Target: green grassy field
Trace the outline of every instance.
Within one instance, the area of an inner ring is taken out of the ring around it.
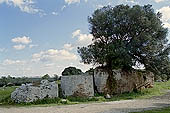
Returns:
[[[2,88],[0,88],[0,105],[4,104],[5,103],[10,103],[11,101],[10,96],[12,92],[17,88],[15,87],[8,87],[4,89]]]
[[[111,99],[105,99],[104,96],[100,95],[96,95],[95,97],[89,98],[70,97],[69,96],[66,100],[68,101],[65,103],[63,103],[60,98],[50,99],[39,100],[36,102],[24,104],[25,103],[19,104],[17,104],[13,102],[12,101],[10,98],[10,93],[14,91],[16,87],[7,87],[4,91],[1,87],[0,90],[0,105],[32,105],[36,105],[55,104],[59,105],[66,104],[73,104],[84,103],[99,102],[116,101],[121,100],[138,99],[149,98],[153,96],[159,96],[165,94],[167,90],[170,90],[170,81],[166,82],[156,82],[154,86],[154,88],[146,89],[141,91],[129,93],[126,93],[118,95],[113,96]]]

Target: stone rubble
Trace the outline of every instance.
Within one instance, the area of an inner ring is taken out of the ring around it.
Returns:
[[[25,102],[23,103],[33,102],[39,99],[50,98],[54,98],[58,97],[58,84],[55,82],[50,82],[47,80],[42,80],[40,85],[38,86],[33,86],[33,84],[23,84],[13,92],[12,91],[11,97],[13,101],[17,103],[20,103]]]

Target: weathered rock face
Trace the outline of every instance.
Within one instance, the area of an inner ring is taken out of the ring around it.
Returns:
[[[71,96],[86,97],[94,96],[93,80],[93,76],[91,75],[72,75],[70,76],[62,76],[61,79],[61,87],[63,96],[68,97],[66,96]]]
[[[109,75],[105,70],[100,70],[102,69],[98,70],[100,69],[94,71],[94,79],[95,85],[97,89],[98,92],[100,93],[104,93],[106,90],[106,85],[107,79]]]
[[[11,95],[12,100],[13,100],[18,103],[24,102],[26,103],[35,101],[39,99],[43,99],[48,97],[49,98],[53,98],[58,97],[58,84],[57,84],[54,82],[50,82],[47,80],[43,80],[39,86],[34,86],[31,84],[26,84],[26,85],[24,84],[20,87],[15,90]]]
[[[126,92],[131,92],[136,89],[139,90],[144,88],[148,88],[153,87],[154,81],[154,77],[153,73],[149,72],[136,71],[128,72],[124,72],[121,70],[113,70],[113,76],[115,77],[116,83],[114,91],[114,93],[118,93],[118,94]],[[107,79],[109,75],[106,70],[100,69],[96,69],[94,73],[95,84],[97,88],[97,91],[100,93],[106,93],[107,89],[106,85]]]

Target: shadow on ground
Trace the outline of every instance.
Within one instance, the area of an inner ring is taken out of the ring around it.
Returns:
[[[135,109],[133,105],[133,107],[125,108],[115,108],[113,107],[112,109],[102,112],[99,113],[123,113],[136,112],[145,111],[154,109],[158,109],[168,107],[170,107],[170,104],[164,103],[155,103],[151,106],[145,107],[140,106],[142,107],[136,107]]]

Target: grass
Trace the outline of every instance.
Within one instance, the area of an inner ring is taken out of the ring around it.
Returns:
[[[0,88],[0,105],[7,103],[7,104],[12,102],[10,98],[11,94],[16,88],[17,87],[8,87],[4,89],[2,88]]]
[[[166,82],[156,82],[154,86],[154,88],[146,89],[145,89],[141,91],[129,93],[126,93],[113,96],[111,99],[105,99],[103,95],[97,95],[94,97],[88,98],[72,97],[68,97],[67,96],[66,101],[62,101],[62,99],[60,98],[51,99],[47,98],[42,100],[39,100],[35,102],[29,103],[25,103],[17,104],[13,102],[10,98],[10,93],[14,91],[16,87],[9,87],[4,90],[1,87],[0,90],[0,105],[6,106],[8,105],[17,106],[21,106],[40,105],[51,105],[55,104],[55,105],[72,104],[87,103],[96,102],[100,102],[117,101],[121,100],[138,99],[149,98],[153,96],[159,96],[165,94],[167,90],[170,90],[170,81]]]
[[[146,111],[140,112],[131,112],[134,113],[170,113],[170,107],[165,108],[159,109]]]

